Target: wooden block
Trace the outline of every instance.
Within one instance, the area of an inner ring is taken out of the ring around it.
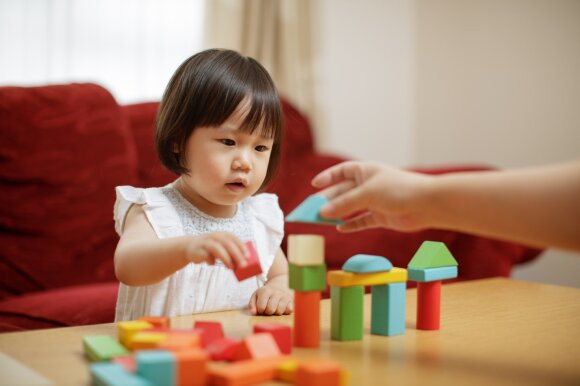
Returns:
[[[145,321],[151,323],[154,327],[163,328],[169,328],[170,326],[170,319],[169,317],[159,316],[145,316],[138,319],[141,321]]]
[[[177,374],[176,379],[176,386],[201,386],[206,385],[208,378],[208,370],[207,368],[209,360],[207,353],[199,349],[193,349],[174,353],[176,364],[176,370]]]
[[[342,269],[343,271],[355,273],[364,273],[381,272],[388,271],[392,270],[393,266],[391,262],[387,258],[380,256],[372,255],[358,254],[351,257],[343,264]]]
[[[167,339],[168,335],[164,333],[147,332],[143,331],[137,333],[133,335],[127,343],[127,347],[131,350],[143,350],[156,349],[162,343]]]
[[[245,337],[238,346],[234,358],[235,361],[239,361],[279,356],[282,354],[272,334],[268,333],[255,333],[255,334]]]
[[[199,348],[201,348],[201,339],[199,334],[192,330],[188,333],[183,332],[181,333],[170,333],[166,334],[166,339],[161,342],[157,345],[157,348],[160,349],[174,352]]]
[[[299,266],[291,263],[289,263],[289,288],[302,292],[315,291],[323,291],[326,287],[326,265]]]
[[[127,355],[123,356],[118,356],[114,357],[111,359],[111,363],[116,363],[120,365],[125,368],[128,372],[133,373],[137,372],[136,371],[136,366],[135,359],[134,355]]]
[[[121,343],[122,344],[127,347],[127,344],[131,337],[133,335],[143,330],[155,327],[149,322],[136,320],[137,321],[125,321],[117,323],[118,334],[118,338]]]
[[[342,271],[329,271],[327,275],[327,281],[328,285],[336,287],[367,286],[378,285],[399,282],[405,282],[407,279],[407,270],[395,267],[391,271],[383,272],[359,274]]]
[[[363,300],[364,294],[364,287],[360,286],[352,287],[331,287],[331,338],[334,340],[346,341],[357,340],[362,340],[363,334],[363,320],[364,304]]]
[[[253,329],[254,333],[270,333],[273,337],[277,344],[280,350],[284,354],[290,354],[292,350],[292,330],[290,326],[278,323],[259,323],[254,325]]]
[[[223,337],[215,340],[211,343],[205,348],[205,352],[210,356],[213,361],[217,361],[222,360],[231,361],[235,360],[235,355],[242,341],[233,339],[227,337]]]
[[[440,301],[441,281],[434,281],[432,282],[418,282],[417,287],[417,319],[416,328],[419,330],[440,330]]]
[[[427,282],[445,280],[455,278],[458,276],[458,266],[448,266],[450,267],[428,268],[419,269],[415,268],[408,268],[408,280],[419,282]]]
[[[136,352],[135,356],[137,367],[137,374],[146,379],[154,386],[159,386],[174,385],[176,378],[176,363],[174,355],[172,353],[162,350],[148,350],[146,351],[140,351]]]
[[[216,321],[196,321],[194,324],[194,329],[200,333],[202,347],[205,348],[212,342],[217,339],[223,338],[224,335],[221,323]]]
[[[275,380],[279,364],[288,360],[288,356],[279,356],[277,357],[263,358],[259,359],[236,362],[232,364],[219,367],[213,367],[209,368],[209,384],[213,386],[245,386]]]
[[[260,263],[258,255],[251,241],[245,242],[245,244],[249,251],[250,255],[249,259],[247,261],[247,265],[243,267],[238,267],[234,269],[234,273],[239,282],[240,281],[244,280],[262,273],[262,269]]]
[[[308,292],[302,292],[294,291],[294,332],[293,337],[295,346],[300,347],[319,347],[320,343],[320,305],[321,293],[316,291]]]
[[[395,283],[371,287],[372,294],[371,302],[372,306],[371,313],[371,334],[380,335],[391,336],[404,334],[405,330],[405,315],[406,293],[406,283]]]
[[[320,209],[328,202],[328,198],[319,194],[315,194],[308,197],[284,219],[288,222],[297,222],[314,223],[326,225],[332,225],[341,224],[343,220],[337,219],[327,219],[320,216]]]
[[[294,359],[290,359],[286,361],[281,363],[280,363],[278,367],[276,379],[285,382],[294,384],[295,379],[295,375],[299,364],[298,360]]]
[[[83,348],[86,355],[91,361],[107,361],[116,356],[121,356],[128,355],[129,351],[116,340],[110,336],[106,335],[101,335],[97,336],[85,336],[83,339]]]
[[[324,237],[317,235],[288,235],[288,262],[299,266],[316,265],[324,265]]]
[[[309,386],[313,385],[320,386],[341,386],[341,368],[339,364],[328,359],[309,359],[308,361],[304,361],[300,363],[296,372],[294,384],[298,386]]]
[[[135,374],[130,373],[122,366],[120,364],[107,362],[91,363],[90,366],[90,373],[93,381],[92,384],[98,386],[153,386],[153,384],[147,380]]]
[[[424,241],[408,264],[408,268],[433,268],[451,266],[457,266],[458,264],[444,243],[431,241]]]

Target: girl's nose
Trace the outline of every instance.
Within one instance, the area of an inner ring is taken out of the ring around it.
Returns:
[[[232,169],[236,170],[240,170],[247,171],[251,170],[251,163],[249,154],[245,151],[240,151],[236,156],[232,164]]]

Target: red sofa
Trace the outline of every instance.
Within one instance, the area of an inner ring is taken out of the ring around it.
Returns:
[[[115,185],[162,186],[174,177],[160,167],[153,148],[152,129],[158,103],[146,103],[123,106],[118,104],[107,90],[95,84],[70,84],[42,87],[0,87],[0,332],[109,322],[113,320],[117,289],[112,256],[118,238],[113,229],[112,211]],[[285,234],[316,233],[326,236],[326,259],[330,269],[338,269],[347,258],[356,253],[376,254],[388,257],[397,266],[405,266],[423,240],[444,241],[460,263],[459,281],[494,276],[509,276],[512,266],[535,258],[540,251],[509,243],[453,232],[431,230],[408,234],[382,230],[367,231],[345,236],[326,226],[288,223]],[[313,191],[308,182],[319,171],[344,159],[340,157],[320,154],[315,149],[308,120],[288,103],[284,102],[286,138],[281,169],[270,190],[279,195],[282,208],[286,214]],[[456,166],[448,168],[420,170],[427,173],[438,173],[487,169],[480,166]]]

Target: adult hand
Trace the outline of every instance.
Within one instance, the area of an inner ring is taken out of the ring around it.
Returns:
[[[370,228],[381,227],[404,231],[412,231],[422,229],[428,226],[424,213],[422,194],[429,184],[431,177],[394,168],[378,163],[348,161],[329,168],[315,176],[312,182],[313,186],[320,189],[327,188],[319,192],[329,198],[329,203],[322,208],[321,215],[327,218],[342,218],[345,222],[338,226],[339,231],[352,232]]]

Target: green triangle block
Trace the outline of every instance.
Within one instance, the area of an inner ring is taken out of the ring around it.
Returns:
[[[320,209],[328,202],[328,198],[322,195],[315,194],[308,197],[285,218],[287,222],[296,222],[313,223],[331,225],[341,224],[343,221],[336,219],[328,219],[320,217]]]
[[[458,264],[444,243],[431,241],[424,241],[408,264],[408,268],[431,268],[453,266],[457,266]]]

